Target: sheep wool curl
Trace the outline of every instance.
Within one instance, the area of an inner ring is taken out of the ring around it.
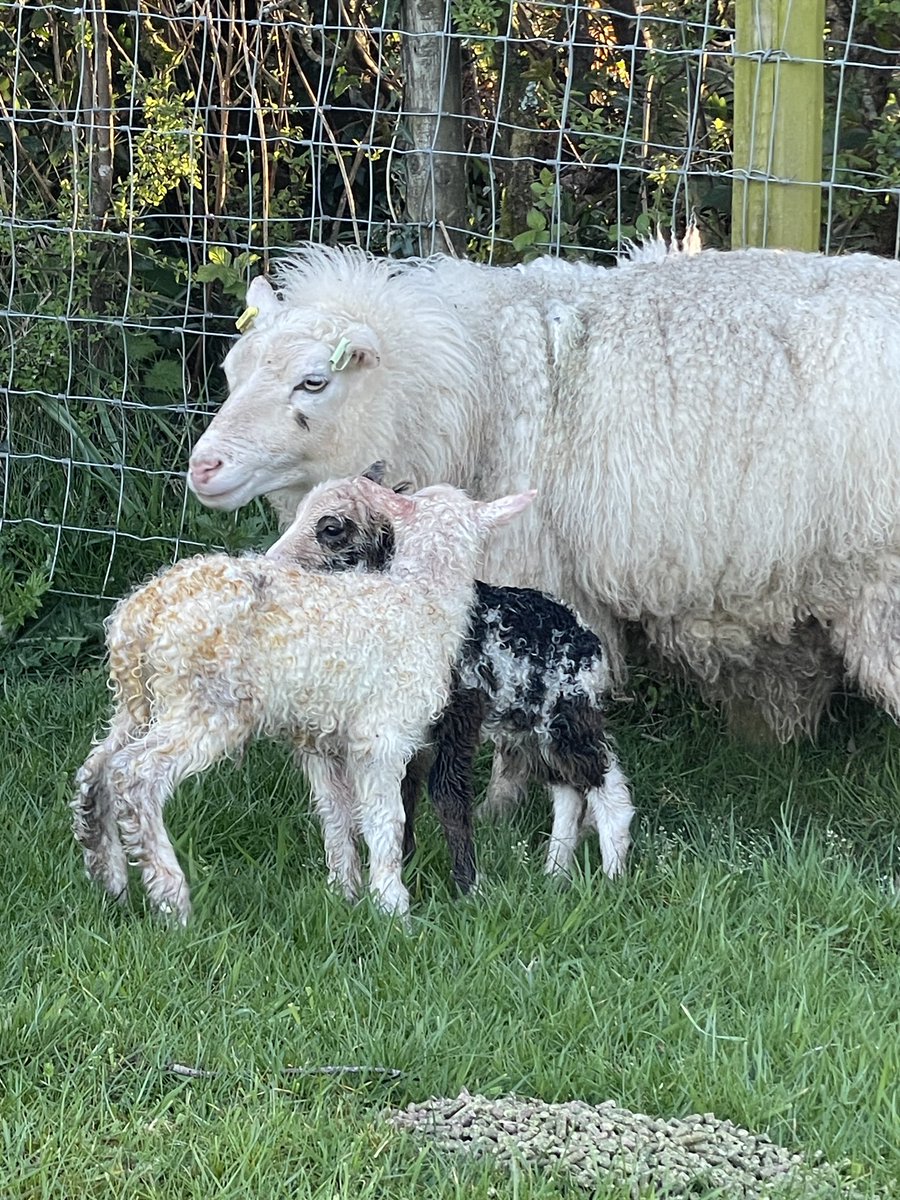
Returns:
[[[528,484],[538,489],[538,504],[489,548],[479,574],[490,584],[534,587],[565,599],[604,637],[616,678],[621,676],[626,623],[634,623],[661,659],[686,671],[737,720],[752,706],[780,738],[814,730],[833,688],[845,677],[897,718],[900,701],[900,263],[858,253],[836,258],[770,250],[660,252],[653,246],[613,269],[544,258],[520,267],[491,267],[443,257],[397,262],[354,250],[309,246],[279,261],[273,287],[263,276],[252,280],[246,299],[258,314],[225,358],[229,395],[190,456],[190,486],[205,505],[231,510],[265,493],[286,525],[310,486],[379,457],[417,487],[444,478],[480,497]]]
[[[633,813],[629,788],[606,734],[602,712],[608,688],[608,672],[601,642],[570,609],[534,589],[498,588],[476,581],[469,626],[453,674],[449,701],[431,732],[429,790],[450,849],[453,879],[462,892],[470,891],[476,878],[472,823],[474,754],[483,735],[503,744],[506,763],[523,791],[530,775],[549,785],[554,816],[545,869],[551,875],[569,874],[585,810],[599,836],[605,873],[612,878],[621,873],[630,843],[629,828]],[[317,504],[310,504],[267,553],[312,570],[338,571],[360,569],[392,573],[396,568],[396,531],[389,512],[377,503],[359,504],[356,496],[340,492],[323,494]],[[411,826],[427,762],[412,762],[403,785],[407,821],[405,855],[415,850]],[[365,474],[381,481],[384,465],[376,462]]]
[[[451,672],[471,609],[475,561],[489,529],[510,519],[531,501],[531,493],[479,504],[452,488],[433,488],[422,498],[399,497],[364,478],[337,484],[347,490],[383,491],[402,539],[403,569],[396,578],[380,575],[313,575],[292,565],[259,557],[197,556],[172,565],[117,605],[106,626],[110,674],[117,701],[110,729],[77,774],[73,825],[89,873],[117,897],[125,894],[128,861],[138,864],[153,905],[185,922],[190,913],[189,889],[162,822],[164,804],[180,781],[241,750],[254,736],[284,737],[293,745],[333,809],[325,847],[331,878],[353,899],[360,884],[354,834],[361,831],[369,850],[369,883],[375,900],[387,911],[405,913],[410,900],[399,876],[404,819],[399,787],[407,760],[423,745],[430,725],[446,703]]]

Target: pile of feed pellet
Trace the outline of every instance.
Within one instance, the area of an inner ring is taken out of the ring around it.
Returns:
[[[709,1113],[665,1120],[628,1111],[611,1101],[595,1106],[578,1101],[555,1104],[511,1095],[493,1100],[463,1090],[457,1098],[436,1098],[385,1114],[395,1127],[433,1140],[438,1147],[543,1167],[551,1166],[591,1191],[602,1181],[621,1186],[629,1196],[683,1196],[718,1188],[717,1195],[753,1200],[778,1195],[853,1196],[834,1168],[819,1161],[812,1163],[767,1139]]]

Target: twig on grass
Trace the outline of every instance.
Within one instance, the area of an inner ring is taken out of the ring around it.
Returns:
[[[405,1073],[399,1069],[373,1065],[322,1065],[320,1066],[287,1067],[278,1072],[282,1076],[295,1077],[320,1075],[333,1076],[345,1074],[369,1074],[378,1075],[388,1078],[401,1078]],[[167,1072],[188,1078],[218,1078],[222,1072],[174,1062],[170,1062],[164,1068]]]

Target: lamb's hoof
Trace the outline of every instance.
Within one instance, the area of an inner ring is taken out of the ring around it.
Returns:
[[[341,896],[349,905],[353,906],[358,904],[363,894],[361,884],[356,886],[351,883],[341,880],[334,876],[330,876],[328,880],[329,887],[337,894]]]
[[[452,883],[456,900],[465,900],[480,894],[480,878],[477,872],[473,872],[471,876],[460,878],[456,876],[452,876]]]
[[[476,822],[484,824],[500,823],[508,819],[520,802],[515,798],[492,796],[489,792],[485,798],[474,810],[474,818]]]
[[[156,912],[170,925],[185,928],[188,924],[191,914],[191,907],[189,901],[180,900],[176,902],[167,900],[162,900],[155,905]]]
[[[549,884],[558,890],[563,891],[567,890],[572,884],[572,877],[571,870],[555,863],[545,865],[544,870],[544,874]]]

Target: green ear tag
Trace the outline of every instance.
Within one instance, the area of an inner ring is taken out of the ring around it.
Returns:
[[[251,326],[255,318],[259,315],[259,307],[251,306],[245,309],[235,323],[237,329],[242,335]]]
[[[336,372],[343,370],[348,366],[352,358],[352,354],[349,341],[346,337],[342,337],[338,343],[329,361],[332,370]]]

